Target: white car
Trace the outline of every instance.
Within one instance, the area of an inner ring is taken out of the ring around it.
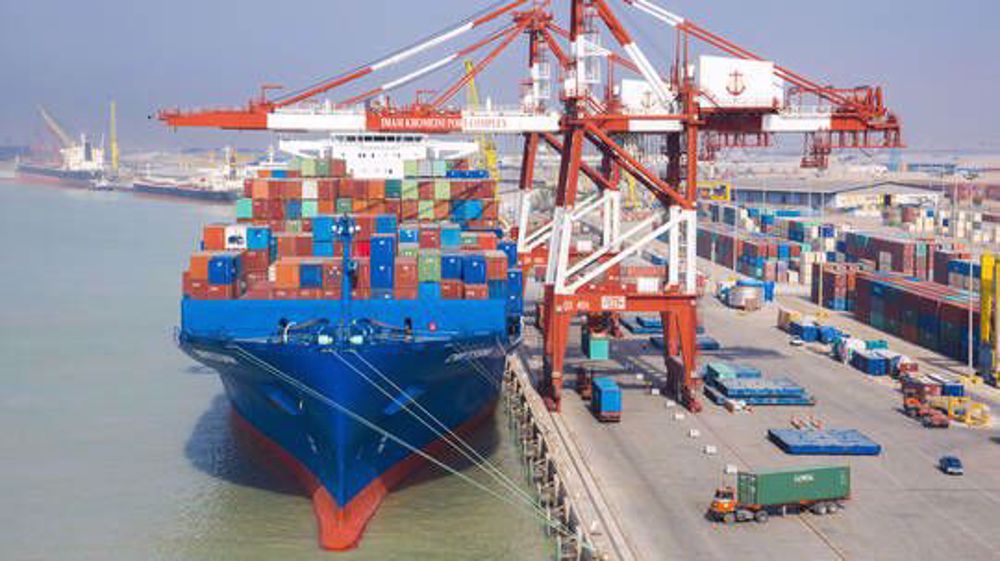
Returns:
[[[799,337],[793,337],[788,343],[792,346],[799,347],[804,345],[804,341]]]

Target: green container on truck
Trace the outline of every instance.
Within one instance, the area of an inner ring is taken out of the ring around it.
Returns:
[[[808,509],[819,515],[835,512],[842,507],[841,501],[850,497],[850,468],[846,466],[822,466],[818,467],[795,468],[757,472],[742,472],[738,474],[736,488],[728,487],[718,489],[710,509],[714,519],[729,523],[754,519],[765,523],[769,515],[777,512],[783,513],[790,508],[795,510]]]

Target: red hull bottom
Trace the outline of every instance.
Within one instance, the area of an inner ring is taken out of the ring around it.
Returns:
[[[332,496],[309,469],[275,442],[259,431],[236,410],[232,409],[235,424],[247,432],[295,475],[311,499],[317,523],[319,544],[324,549],[340,551],[356,548],[368,522],[372,518],[386,495],[410,474],[428,462],[424,457],[414,453],[405,458],[369,484],[344,507],[338,507]],[[452,432],[464,438],[491,415],[495,407],[495,402],[489,404]],[[424,452],[433,456],[440,454],[450,446],[444,439],[438,439],[424,448]]]

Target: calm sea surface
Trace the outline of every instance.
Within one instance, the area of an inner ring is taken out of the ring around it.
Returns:
[[[501,502],[459,479],[428,468],[387,498],[358,549],[345,554],[318,550],[311,506],[292,479],[230,425],[230,410],[217,377],[183,355],[172,344],[172,330],[177,323],[180,274],[205,222],[230,219],[230,207],[145,199],[126,193],[103,193],[0,181],[0,415],[0,559],[138,560],[143,559],[341,559],[345,560],[428,559],[547,559],[553,550],[537,521],[520,509]],[[501,413],[472,438],[513,480],[524,481]],[[479,471],[466,467],[463,472],[485,482]]]

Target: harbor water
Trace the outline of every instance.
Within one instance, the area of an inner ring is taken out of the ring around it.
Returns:
[[[289,474],[235,426],[218,378],[175,349],[172,338],[177,319],[181,271],[204,223],[232,218],[230,207],[140,198],[128,193],[96,192],[0,181],[0,240],[5,244],[0,293],[4,321],[0,323],[0,498],[0,559],[345,559],[549,559],[555,547],[545,539],[540,523],[523,509],[500,501],[457,477],[429,467],[421,471],[388,497],[370,525],[359,549],[341,554],[319,550],[311,504]],[[470,439],[515,481],[525,482],[501,411]],[[464,465],[461,472],[489,486],[489,480],[473,466]]]

